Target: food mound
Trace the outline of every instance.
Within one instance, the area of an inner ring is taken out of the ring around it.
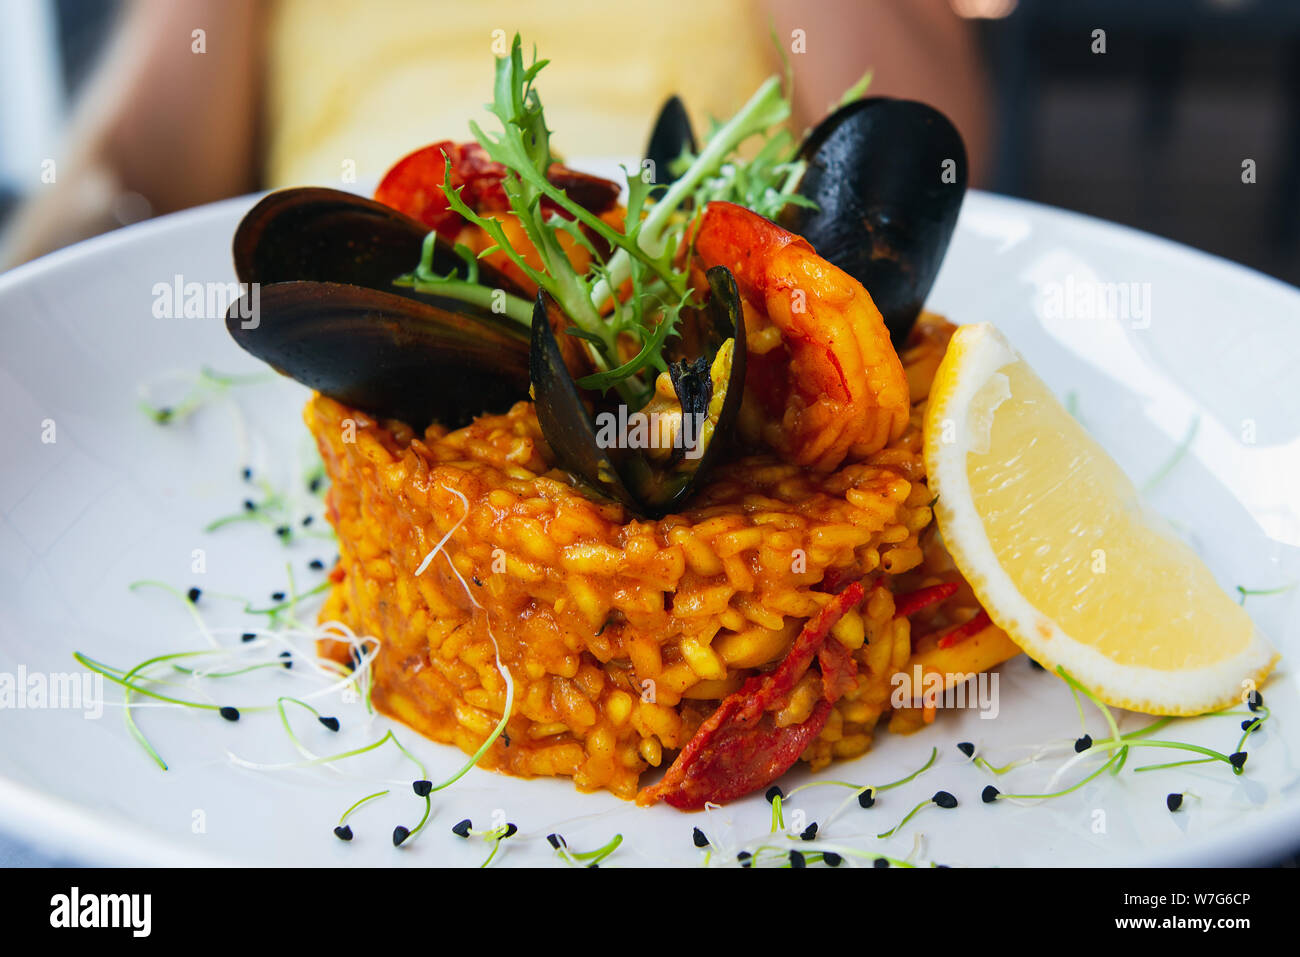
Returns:
[[[911,731],[935,716],[921,685],[956,684],[1018,652],[984,612],[936,539],[923,459],[924,402],[954,327],[921,309],[954,228],[965,185],[964,146],[949,121],[924,103],[852,96],[798,144],[784,127],[790,105],[773,77],[700,148],[675,99],[657,121],[644,164],[621,185],[571,170],[556,159],[534,81],[544,62],[525,67],[519,39],[498,63],[492,105],[500,133],[473,128],[476,143],[437,142],[400,160],[370,199],[320,188],[268,195],[242,220],[233,245],[240,280],[261,285],[259,324],[228,316],[227,327],[242,347],[316,391],[304,414],[331,479],[327,508],[341,552],[323,615],[373,639],[373,701],[382,712],[513,775],[569,775],[578,787],[691,810],[763,789],[802,758],[814,768],[867,751],[878,722]],[[326,640],[321,651],[347,664],[350,647]],[[765,143],[747,159],[740,145],[757,136]],[[959,177],[938,178],[958,158]]]
[[[435,425],[419,436],[401,422],[381,422],[319,395],[304,412],[330,476],[329,516],[339,535],[340,561],[322,618],[342,620],[359,633],[382,637],[373,668],[375,706],[427,736],[473,753],[490,734],[503,713],[506,688],[495,662],[498,650],[515,683],[513,713],[480,765],[523,776],[569,775],[578,786],[633,797],[642,774],[685,746],[722,700],[784,659],[806,621],[834,602],[833,583],[873,581],[868,599],[835,620],[825,641],[839,644],[855,671],[832,705],[807,726],[823,697],[823,673],[809,666],[769,714],[773,727],[802,729],[791,745],[814,768],[864,753],[883,714],[893,729],[913,730],[934,713],[890,706],[893,677],[914,668],[951,672],[932,633],[971,614],[969,593],[909,618],[898,614],[895,595],[959,580],[932,539],[932,518],[920,451],[920,401],[903,436],[864,460],[823,475],[768,454],[741,458],[720,466],[686,511],[655,521],[638,520],[617,503],[595,501],[557,470],[528,401],[454,431]],[[941,319],[924,317],[903,362],[921,399],[952,328]],[[993,635],[962,668],[986,669],[1019,650]]]

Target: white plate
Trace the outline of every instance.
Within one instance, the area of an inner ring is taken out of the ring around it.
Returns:
[[[158,653],[203,646],[183,606],[161,591],[128,591],[137,578],[205,588],[202,606],[214,626],[241,629],[237,604],[210,596],[220,591],[261,598],[283,585],[285,561],[308,583],[307,560],[334,555],[326,541],[282,547],[260,526],[201,529],[247,497],[242,465],[287,482],[306,439],[299,415],[306,391],[287,380],[233,390],[250,426],[247,450],[220,402],[166,428],[151,423],[137,408],[137,386],[169,371],[256,372],[260,366],[235,346],[218,318],[155,318],[158,283],[231,281],[230,236],[252,199],[240,198],[121,230],[0,276],[0,514],[0,674],[77,672],[74,649],[123,667]],[[1080,417],[1139,482],[1156,473],[1200,417],[1188,456],[1153,490],[1152,504],[1184,528],[1225,587],[1268,588],[1300,580],[1300,398],[1293,372],[1300,355],[1300,292],[1235,265],[1146,235],[1068,213],[988,195],[971,194],[930,306],[959,322],[993,320],[1062,396],[1073,394]],[[76,709],[0,710],[0,826],[28,841],[91,862],[420,865],[481,862],[485,845],[453,837],[449,826],[467,816],[480,828],[507,819],[519,826],[499,862],[554,862],[545,834],[560,830],[576,850],[595,848],[619,832],[625,841],[608,863],[699,863],[691,828],[700,824],[724,849],[767,831],[769,808],[760,795],[705,816],[635,807],[604,794],[580,794],[563,780],[517,780],[477,770],[438,796],[427,832],[400,851],[388,839],[394,824],[414,825],[423,804],[404,784],[416,776],[397,754],[371,756],[330,771],[257,772],[231,765],[226,750],[266,762],[296,759],[273,715],[247,715],[236,725],[189,711],[140,709],[139,722],[172,766],[158,770],[125,731],[117,690],[109,685],[103,717],[92,721]],[[873,753],[821,775],[866,784],[898,779],[939,747],[939,762],[916,781],[825,824],[846,792],[822,787],[798,795],[789,817],[822,822],[822,836],[871,852],[958,865],[1240,863],[1272,858],[1300,846],[1300,798],[1294,740],[1298,714],[1293,660],[1300,650],[1300,590],[1250,599],[1247,608],[1288,657],[1264,690],[1273,720],[1251,743],[1246,775],[1235,777],[1220,763],[1101,779],[1068,797],[1029,806],[981,804],[979,791],[993,779],[965,759],[954,743],[969,739],[996,764],[1021,756],[1038,743],[1072,741],[1080,727],[1066,686],[1018,657],[1001,668],[1000,715],[984,721],[973,711],[941,713],[936,725],[912,737],[880,735]],[[1145,283],[1127,316],[1052,315],[1052,296],[1095,283]],[[1231,751],[1241,718],[1215,717],[1179,722],[1163,735]],[[343,809],[387,777],[395,792],[354,817],[357,840],[347,846],[329,833]],[[960,798],[957,810],[927,809],[893,839],[874,838],[941,787]],[[405,733],[403,737],[437,777],[460,765],[460,753]],[[1005,790],[1041,791],[1059,759],[996,781]],[[389,722],[362,728],[356,706],[338,705],[347,742],[371,741]],[[330,750],[325,730],[296,724],[315,749]],[[1182,756],[1151,750],[1130,759],[1130,767]],[[1165,794],[1194,793],[1177,815],[1165,810]],[[194,549],[206,553],[206,574],[191,572]],[[297,687],[293,674],[276,672],[283,688]],[[1089,708],[1094,735],[1105,726]]]

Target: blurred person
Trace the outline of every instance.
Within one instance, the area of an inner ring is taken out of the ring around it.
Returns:
[[[55,183],[41,187],[17,214],[0,247],[0,266],[5,268],[127,222],[261,189],[297,185],[371,185],[403,154],[439,139],[470,140],[468,121],[485,122],[494,48],[500,53],[516,31],[550,63],[539,82],[558,153],[568,156],[638,156],[662,101],[675,92],[683,95],[697,131],[706,130],[708,117],[727,118],[787,56],[793,69],[794,127],[801,130],[816,122],[867,69],[874,71],[869,93],[922,99],[947,112],[967,140],[973,184],[979,181],[987,140],[985,84],[972,27],[940,0],[658,0],[653,4],[582,0],[536,3],[523,0],[366,0],[131,0],[70,124]]]

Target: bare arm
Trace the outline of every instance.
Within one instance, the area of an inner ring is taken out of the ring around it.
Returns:
[[[794,101],[796,127],[812,126],[868,68],[874,72],[870,93],[926,101],[947,114],[964,136],[969,156],[971,183],[980,183],[988,152],[987,83],[972,24],[954,14],[947,0],[764,0],[764,5],[795,70]],[[804,30],[806,53],[791,53],[792,30]]]
[[[156,215],[248,191],[256,186],[258,105],[261,79],[259,4],[252,0],[136,0],[128,7],[110,47],[77,106],[63,149],[55,154],[57,181],[42,186],[18,213],[0,248],[0,267],[8,267],[119,224],[113,209],[123,194],[140,194]],[[195,30],[202,30],[205,52],[195,52]]]

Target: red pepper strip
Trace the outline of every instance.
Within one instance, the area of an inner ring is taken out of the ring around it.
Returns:
[[[824,698],[832,704],[854,687],[858,669],[850,651],[837,640],[826,640],[818,653],[818,661],[822,676]]]
[[[928,606],[942,601],[950,597],[958,591],[959,587],[958,583],[942,583],[895,596],[895,617],[906,617]]]
[[[857,581],[833,598],[804,628],[783,661],[772,673],[750,677],[740,690],[725,698],[711,716],[703,723],[658,784],[642,789],[636,803],[646,807],[662,799],[678,809],[700,809],[708,802],[720,804],[764,787],[789,769],[824,727],[833,703],[844,692],[844,686],[857,672],[847,649],[826,640],[834,623],[863,599],[864,587]],[[777,727],[771,712],[777,710],[810,667],[814,658],[819,658],[823,668],[823,698],[802,724]]]
[[[461,199],[478,214],[509,211],[510,205],[503,185],[507,172],[505,166],[492,160],[480,144],[440,141],[402,157],[385,175],[375,193],[375,200],[405,213],[446,238],[453,239],[464,225],[462,217],[450,209],[443,188],[447,160],[451,163],[450,177],[445,177],[452,189],[462,188]],[[553,164],[547,174],[548,181],[566,191],[574,202],[598,215],[615,206],[621,189],[616,183]],[[570,216],[545,198],[542,204],[547,211]]]
[[[991,620],[986,611],[981,610],[966,622],[949,631],[938,640],[937,647],[942,648],[947,648],[982,631],[991,624]]]

